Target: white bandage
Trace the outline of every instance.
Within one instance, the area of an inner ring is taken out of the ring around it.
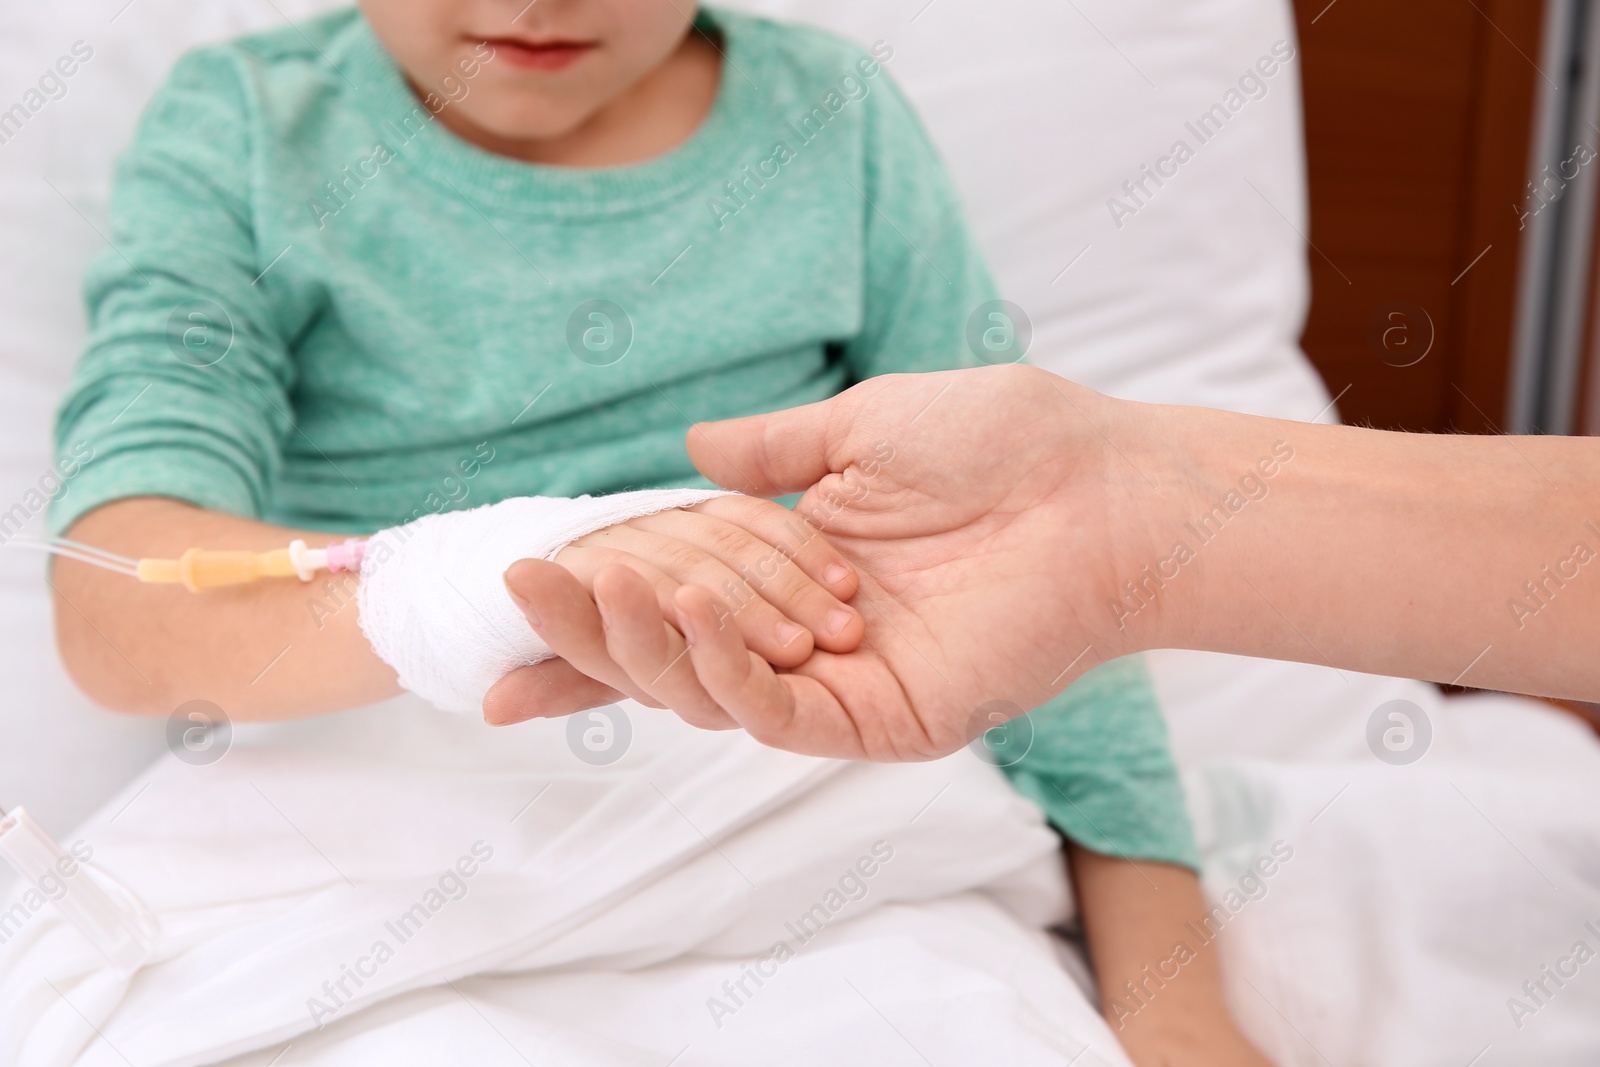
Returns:
[[[576,538],[632,518],[693,505],[726,492],[684,489],[638,491],[599,497],[559,498],[519,497],[471,510],[426,516],[410,524],[381,531],[370,539],[361,567],[358,600],[361,626],[376,654],[398,672],[400,684],[445,711],[477,714],[489,687],[511,670],[552,656],[509,597],[501,576],[512,563],[523,558],[549,559]]]

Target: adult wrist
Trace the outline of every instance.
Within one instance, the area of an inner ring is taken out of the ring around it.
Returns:
[[[1292,459],[1293,449],[1269,421],[1204,408],[1119,402],[1117,449],[1124,454],[1132,508],[1114,521],[1113,534],[1117,600],[1110,610],[1131,651],[1202,647],[1215,642],[1219,627],[1224,627],[1242,530]]]

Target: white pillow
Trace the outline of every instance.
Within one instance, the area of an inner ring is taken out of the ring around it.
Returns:
[[[1201,403],[1301,418],[1314,416],[1327,398],[1296,346],[1308,295],[1303,245],[1305,205],[1296,60],[1287,64],[1204,145],[1186,129],[1279,42],[1295,41],[1285,0],[981,0],[744,0],[735,6],[821,24],[866,42],[883,39],[896,50],[889,67],[917,104],[957,178],[1004,294],[1032,318],[1034,361],[1106,391],[1141,399]],[[49,468],[49,421],[84,334],[78,282],[87,259],[101,247],[111,162],[127,141],[145,100],[183,49],[334,6],[318,0],[67,0],[0,8],[0,111],[23,99],[47,70],[79,40],[94,53],[0,148],[0,226],[11,254],[0,258],[0,511],[19,501]],[[131,720],[96,711],[70,688],[51,651],[49,610],[39,559],[0,551],[0,675],[7,687],[0,711],[0,805],[24,802],[63,833],[162,749],[163,720]],[[1119,227],[1106,203],[1183,138],[1196,154]]]
[[[1005,297],[1026,311],[1034,327],[1030,361],[1104,391],[1144,401],[1196,404],[1309,420],[1328,402],[1324,388],[1297,346],[1310,293],[1304,243],[1306,205],[1297,46],[1292,9],[1281,0],[913,0],[733,0],[732,6],[821,25],[869,43],[881,39],[895,48],[888,68],[913,99],[960,185],[969,214]],[[1148,178],[1143,206],[1123,192],[1181,140],[1194,152],[1161,187]],[[1204,143],[1187,127],[1220,103],[1226,120]],[[1227,95],[1249,73],[1260,83],[1257,97]],[[1295,57],[1286,64],[1273,57],[1274,45]],[[1255,66],[1264,56],[1273,76],[1262,78]],[[1134,212],[1107,206],[1117,196]]]

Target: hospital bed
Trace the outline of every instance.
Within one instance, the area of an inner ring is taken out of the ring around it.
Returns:
[[[1446,699],[1432,685],[1307,666],[1168,650],[1149,657],[1199,829],[1231,1002],[1249,1034],[1280,1064],[1574,1065],[1600,1063],[1600,966],[1576,948],[1600,952],[1600,746],[1584,725],[1535,701],[1489,694]],[[1306,207],[1295,26],[1284,0],[746,0],[737,6],[810,21],[895,48],[889,68],[913,98],[955,174],[1005,295],[1032,319],[1032,360],[1103,391],[1143,400],[1201,404],[1303,420],[1336,420],[1333,400],[1296,346],[1307,303]],[[77,285],[86,260],[103,246],[109,170],[148,95],[183,48],[329,7],[309,0],[77,0],[0,10],[0,107],[8,106],[78,40],[93,49],[61,93],[0,133],[0,514],[37,532],[36,488],[50,469],[49,419],[84,332]],[[95,709],[72,688],[55,660],[39,559],[0,551],[0,805],[23,803],[65,842],[144,818],[146,830],[101,851],[110,869],[161,853],[177,864],[206,833],[256,825],[270,851],[270,817],[250,788],[309,844],[361,827],[338,813],[358,802],[317,777],[329,753],[355,753],[370,771],[455,728],[409,710],[375,709],[298,725],[235,728],[232,751],[208,770],[175,759],[168,721],[123,718]],[[548,991],[571,1020],[660,1012],[662,989],[632,980],[669,950],[647,935],[624,939],[629,913],[615,911],[583,951],[616,963],[608,981],[581,976]],[[728,769],[751,819],[769,811],[786,789],[849,792],[850,782],[817,785],[779,755]],[[940,930],[990,921],[954,881],[951,898],[920,913],[881,908],[882,934],[938,940]],[[578,1028],[545,1049],[555,1062],[637,1062]],[[415,994],[367,1009],[416,1041],[400,1017],[465,1011]],[[530,732],[485,772],[507,775],[506,819],[526,819],[514,772]],[[985,889],[1037,910],[1048,892],[1019,874]],[[492,1025],[436,1054],[503,1056]],[[197,812],[178,803],[215,771],[217,810]],[[414,845],[391,827],[371,826],[368,852]],[[781,857],[728,845],[749,869],[783,870]],[[951,847],[984,836],[974,821],[940,824]],[[718,877],[690,865],[677,891],[703,894]],[[812,857],[814,880],[858,858],[844,853]],[[239,1063],[268,1064],[282,1043],[235,1050]],[[957,1062],[966,1035],[946,1033],[933,1062]],[[785,1033],[782,1014],[754,1000],[745,1015]],[[536,952],[582,941],[582,915]],[[436,843],[443,865],[471,855],[472,841]],[[786,832],[816,837],[828,821],[816,812]],[[478,976],[472,1003],[494,1004],[496,980]],[[638,872],[587,871],[613,890]],[[1292,855],[1264,876],[1256,862],[1275,848]],[[903,771],[907,791],[934,785],[926,770]],[[264,873],[305,861],[250,855]],[[95,1041],[80,1062],[121,1062]],[[180,1051],[131,1062],[209,1062]],[[1053,977],[1018,971],[1016,982],[1047,989]],[[953,1023],[982,1029],[981,1014],[955,1012]],[[864,1062],[861,1043],[840,1052],[837,1062]],[[771,901],[800,915],[810,900]],[[394,813],[426,824],[429,809]],[[182,1003],[204,1016],[206,994]],[[995,930],[996,953],[1015,932]]]

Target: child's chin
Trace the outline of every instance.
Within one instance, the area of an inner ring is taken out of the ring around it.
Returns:
[[[499,139],[522,142],[548,141],[565,137],[580,127],[593,113],[594,109],[542,104],[533,106],[524,101],[491,102],[487,100],[473,101],[469,98],[460,108],[460,114],[483,131]],[[476,103],[477,107],[464,106]]]

